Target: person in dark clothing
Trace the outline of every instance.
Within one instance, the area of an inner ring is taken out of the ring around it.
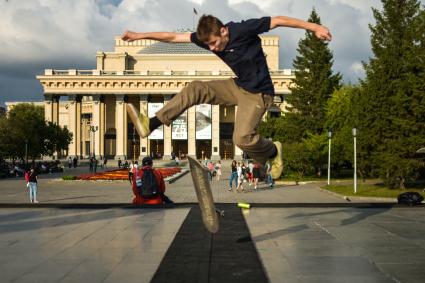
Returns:
[[[37,199],[38,181],[38,175],[35,169],[33,168],[32,167],[29,174],[28,183],[30,198],[30,202],[33,203],[38,203]]]
[[[142,39],[150,39],[174,43],[178,42],[193,43],[202,48],[209,50],[225,62],[237,77],[224,80],[202,81],[193,81],[179,92],[160,110],[150,119],[142,108],[140,113],[131,103],[127,103],[127,111],[141,138],[149,136],[152,131],[163,124],[168,126],[187,109],[193,105],[206,104],[233,106],[238,106],[233,136],[233,140],[236,145],[263,166],[269,159],[271,163],[271,175],[276,179],[280,177],[283,167],[282,145],[279,141],[273,142],[260,136],[256,131],[265,112],[273,104],[274,89],[261,40],[259,35],[277,27],[285,27],[300,28],[312,31],[320,40],[331,40],[331,34],[327,28],[317,24],[283,16],[265,17],[238,22],[231,22],[224,24],[216,17],[209,15],[203,15],[199,20],[196,32],[190,33],[158,32],[146,32],[140,33],[127,31],[122,35],[122,39],[129,42]]]
[[[235,188],[237,188],[238,184],[238,177],[237,168],[237,164],[236,160],[233,160],[231,166],[231,173],[229,181],[229,191],[233,190],[232,189],[232,185],[234,179],[235,182]]]

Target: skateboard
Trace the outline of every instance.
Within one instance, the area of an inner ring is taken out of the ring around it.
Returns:
[[[140,116],[142,114],[138,113],[138,112],[136,108],[131,103],[127,103],[126,107],[127,113],[135,128],[139,135],[139,136],[143,136],[142,123],[141,125]]]
[[[224,211],[218,210],[215,207],[210,185],[210,182],[208,178],[208,169],[200,164],[198,161],[190,157],[188,157],[191,174],[195,189],[199,205],[202,215],[204,225],[209,232],[214,233],[218,232],[219,226],[219,220],[218,216],[224,217]]]

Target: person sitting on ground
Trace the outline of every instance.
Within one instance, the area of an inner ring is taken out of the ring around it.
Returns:
[[[173,203],[165,194],[165,184],[164,179],[160,171],[156,170],[152,167],[153,163],[152,158],[147,156],[142,159],[142,168],[133,167],[132,182],[132,188],[134,196],[133,203],[138,205],[143,204],[154,204]]]

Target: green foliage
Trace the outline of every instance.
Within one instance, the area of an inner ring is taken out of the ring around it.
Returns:
[[[314,135],[309,133],[306,139],[303,140],[303,143],[309,156],[310,164],[314,167],[315,173],[319,178],[322,173],[323,165],[327,163],[327,159],[328,151],[327,143],[328,139],[326,133],[319,135],[318,134]]]
[[[62,180],[76,180],[79,178],[76,176],[62,176]]]
[[[27,142],[28,154],[29,159],[34,159],[42,155],[51,155],[54,151],[58,151],[67,148],[72,138],[71,134],[67,129],[63,129],[52,123],[46,123],[44,119],[44,111],[42,107],[31,105],[33,104],[18,104],[8,113],[7,117],[0,117],[0,155],[4,157],[17,158],[25,158],[25,145]]]
[[[353,196],[368,197],[391,198],[397,198],[397,196],[405,191],[398,189],[392,189],[385,186],[379,185],[372,185],[359,183],[357,189],[357,193],[354,193],[353,185],[338,185],[322,186],[322,189],[325,189],[334,192],[343,196]],[[425,192],[421,189],[413,188],[409,188],[409,191],[416,192],[420,194],[425,197]]]
[[[362,155],[361,162],[365,162],[370,171],[383,178],[389,186],[404,188],[405,181],[416,176],[416,172],[425,166],[415,158],[415,151],[424,146],[425,138],[425,46],[424,39],[425,21],[424,10],[420,8],[420,2],[415,0],[383,0],[383,11],[372,9],[377,23],[370,27],[372,33],[371,42],[374,55],[365,67],[367,77],[362,84],[362,91],[358,101],[356,117],[359,127],[359,144]]]
[[[285,174],[290,174],[291,172],[295,174],[295,180],[297,184],[303,179],[304,175],[308,173],[311,169],[309,152],[307,150],[307,146],[303,143],[292,143],[290,144],[284,144],[284,158]]]
[[[298,54],[293,64],[295,71],[294,87],[291,88],[291,95],[287,97],[287,102],[291,105],[288,109],[289,113],[284,114],[289,126],[284,134],[286,138],[294,142],[299,141],[310,134],[316,134],[320,135],[324,130],[325,116],[325,107],[329,98],[334,90],[340,88],[341,75],[339,73],[335,74],[332,72],[333,58],[332,52],[328,49],[328,43],[316,38],[312,32],[306,31],[306,37],[299,42],[298,50]],[[315,23],[320,24],[320,18],[314,9],[308,21]]]

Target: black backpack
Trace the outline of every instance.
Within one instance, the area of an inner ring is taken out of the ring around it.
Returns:
[[[152,169],[143,169],[143,175],[140,179],[136,177],[136,185],[138,189],[141,196],[144,197],[152,197],[157,195],[160,193],[159,186],[156,179]]]
[[[421,194],[420,194],[417,192],[406,192],[401,194],[397,196],[398,204],[403,204],[411,206],[417,205],[421,204],[421,203],[424,199]]]

